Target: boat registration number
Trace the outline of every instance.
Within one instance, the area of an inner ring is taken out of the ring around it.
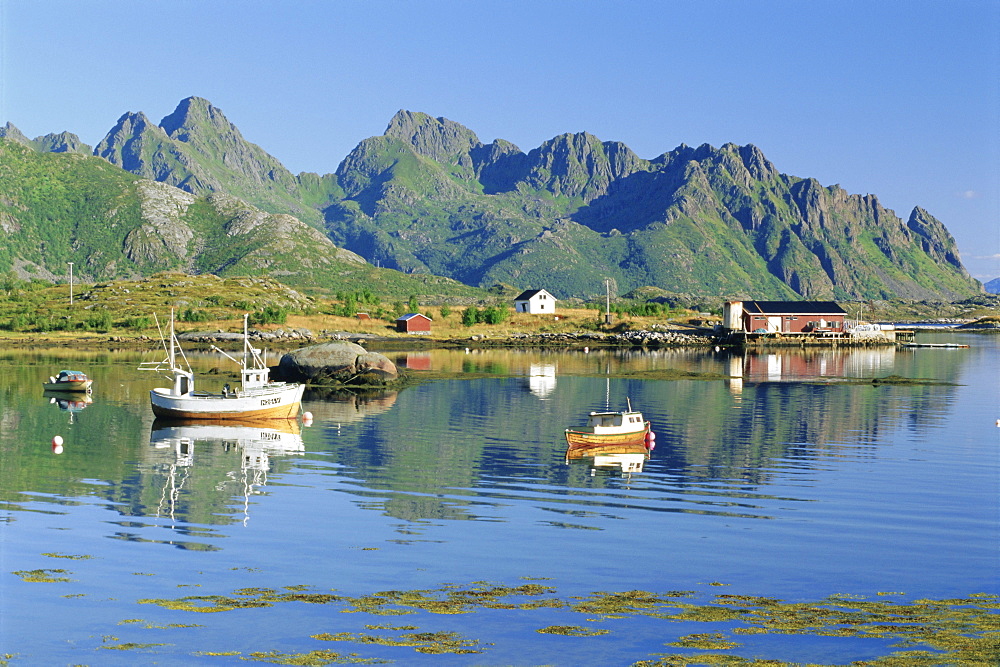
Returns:
[[[260,405],[262,406],[275,405],[281,402],[281,398],[271,398],[269,399],[260,399]]]

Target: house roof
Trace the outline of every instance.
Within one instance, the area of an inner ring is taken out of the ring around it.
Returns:
[[[847,315],[846,311],[833,301],[763,301],[751,300],[742,302],[744,311],[753,314],[804,314],[827,315]]]
[[[551,299],[556,300],[550,293],[543,289],[537,289],[535,290],[527,290],[521,293],[519,296],[515,297],[514,301],[520,301],[529,300],[538,294],[543,293],[548,294]]]
[[[400,316],[395,321],[405,321],[419,317],[431,321],[433,319],[421,313],[409,313]]]

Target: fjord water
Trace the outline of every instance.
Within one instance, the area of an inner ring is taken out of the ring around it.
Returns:
[[[664,645],[684,635],[727,631],[724,626],[626,614],[624,618],[572,610],[572,602],[598,592],[691,591],[697,597],[723,593],[810,602],[834,595],[945,599],[998,591],[1000,536],[999,340],[989,335],[919,334],[919,342],[968,343],[969,349],[892,349],[732,354],[722,351],[437,351],[391,354],[401,366],[459,372],[458,378],[428,382],[390,393],[344,397],[306,395],[311,426],[223,431],[153,422],[147,391],[163,381],[135,370],[141,357],[135,352],[8,351],[1,353],[0,454],[0,651],[13,664],[234,664],[323,651],[410,664],[630,664],[663,654],[699,652]],[[621,407],[627,398],[651,420],[657,445],[639,472],[564,460],[563,429],[582,424],[588,411]],[[725,653],[793,662],[843,664],[890,653],[889,641],[812,635],[752,635]],[[449,591],[513,590],[528,584],[546,588],[544,599],[565,603],[524,607],[515,595],[498,604],[446,609],[365,606],[359,600],[387,591],[445,597]],[[42,393],[41,381],[62,368],[81,368],[95,379],[92,403],[74,407]],[[403,637],[408,633],[454,633],[479,653],[426,653],[364,641],[362,635]],[[195,366],[221,387],[229,362],[195,354]],[[608,630],[594,637],[539,633],[552,625]],[[892,376],[940,381],[932,384],[877,384],[844,380]],[[57,455],[51,441],[58,434],[65,442]]]

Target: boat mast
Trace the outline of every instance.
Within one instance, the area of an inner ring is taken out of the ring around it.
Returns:
[[[170,336],[169,359],[171,371],[172,371],[177,367],[176,363],[175,344],[174,315],[174,309],[171,307],[170,330]]]
[[[248,313],[244,313],[244,333],[243,340],[244,344],[243,353],[243,366],[244,370],[248,368],[248,340]]]

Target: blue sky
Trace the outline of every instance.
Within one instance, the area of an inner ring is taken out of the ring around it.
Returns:
[[[561,0],[485,2],[466,0],[347,0],[266,2],[262,0],[0,0],[0,124],[9,120],[30,137],[66,130],[95,146],[125,111],[143,111],[157,123],[184,98],[195,94],[217,105],[247,138],[278,158],[292,171],[332,172],[359,140],[381,133],[396,110],[421,111],[463,123],[486,142],[503,137],[526,151],[561,133],[587,131],[604,140],[622,141],[642,157],[652,158],[681,144],[756,144],[781,172],[840,185],[853,194],[874,194],[904,220],[916,204],[942,220],[958,241],[965,266],[981,281],[1000,276],[1000,2],[993,0],[754,1],[750,0]]]

